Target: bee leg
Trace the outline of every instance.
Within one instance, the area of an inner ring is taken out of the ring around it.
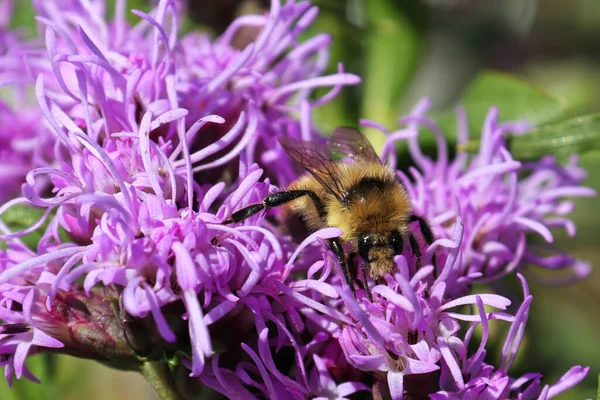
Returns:
[[[352,281],[354,282],[357,280],[358,276],[357,277],[356,258],[357,254],[356,252],[352,252],[348,255],[347,259],[347,263],[350,273]]]
[[[366,262],[361,264],[361,268],[363,284],[367,297],[370,302],[373,302],[372,294],[368,285],[366,267],[367,269],[368,264]]]
[[[368,300],[372,303],[372,297],[368,283],[368,273],[367,271],[368,263],[364,262],[361,265],[362,284],[367,296]],[[352,282],[357,281],[357,274],[356,276],[357,269],[355,263],[355,261],[357,254],[356,252],[351,252],[348,257],[348,263],[352,277]]]
[[[421,260],[422,254],[421,252],[417,241],[412,233],[409,233],[409,240],[413,254],[417,257],[417,262],[416,266],[418,271],[421,267]]]
[[[305,190],[291,190],[289,191],[277,192],[269,195],[260,203],[252,204],[233,213],[229,219],[223,221],[223,224],[228,224],[240,222],[263,210],[279,206],[297,199],[304,196],[309,196],[313,202],[320,216],[323,217],[327,214],[321,200],[313,191]]]
[[[423,218],[416,215],[411,215],[409,222],[418,222],[420,231],[428,245],[431,245],[434,241],[433,233],[431,229],[427,223]],[[432,256],[432,263],[434,267],[433,273],[435,278],[437,278],[437,264],[435,251]]]
[[[349,254],[347,258],[349,267],[353,267],[355,263],[355,258],[356,260],[357,253],[353,251],[354,252],[349,253]]]
[[[328,239],[329,246],[332,251],[338,260],[342,269],[347,283],[350,287],[355,297],[356,297],[356,292],[353,283],[350,270],[346,262],[343,248],[338,238]]]

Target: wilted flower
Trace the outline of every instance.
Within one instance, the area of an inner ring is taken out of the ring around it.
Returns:
[[[125,369],[168,359],[174,366],[178,391],[191,381],[205,385],[231,398],[341,398],[366,389],[401,400],[404,396],[460,396],[486,392],[492,398],[525,390],[523,396],[553,394],[578,382],[588,371],[577,367],[556,386],[535,391],[540,377],[528,374],[533,386],[507,377],[532,299],[524,285],[525,299],[516,316],[505,313],[511,300],[496,294],[467,295],[471,283],[504,275],[535,254],[524,235],[530,228],[546,234],[549,213],[569,212],[557,199],[566,194],[592,194],[578,186],[582,172],[573,166],[562,167],[544,160],[530,168],[534,172],[519,183],[516,172],[520,167],[501,144],[505,128],[489,118],[480,154],[468,164],[464,155],[449,163],[439,134],[440,160],[434,163],[421,154],[416,143],[417,124],[430,124],[422,104],[404,120],[409,128],[390,136],[385,153],[389,155],[395,140],[408,137],[416,164],[412,180],[401,174],[418,214],[429,217],[436,234],[434,245],[422,249],[429,262],[435,249],[438,263],[418,269],[412,253],[396,257],[398,271],[373,288],[372,303],[359,288],[357,300],[346,286],[325,240],[342,235],[341,229],[330,227],[311,234],[297,245],[261,213],[233,226],[221,224],[233,211],[261,201],[273,189],[271,178],[280,183],[296,178],[295,169],[274,140],[283,134],[305,139],[319,138],[311,123],[311,109],[331,100],[343,85],[357,83],[358,77],[343,72],[327,77],[320,76],[327,61],[329,37],[321,34],[298,45],[296,38],[315,17],[318,10],[307,2],[273,2],[267,16],[241,16],[216,40],[194,33],[178,39],[176,1],[162,0],[151,16],[135,11],[142,21],[132,28],[125,21],[122,1],[111,24],[105,21],[103,1],[92,4],[68,0],[35,2],[45,31],[47,58],[34,54],[28,60],[36,77],[35,94],[47,128],[55,137],[55,160],[27,173],[21,197],[0,205],[0,215],[19,203],[45,209],[42,219],[18,233],[0,224],[7,248],[0,251],[0,352],[7,376],[30,376],[23,363],[28,354],[52,350],[99,360]],[[498,368],[484,364],[488,322],[495,318],[513,323],[502,365]],[[261,28],[241,51],[232,41],[241,25]],[[484,326],[482,346],[470,356],[465,349],[477,324]],[[48,224],[35,250],[27,247],[20,237],[44,225]],[[314,101],[312,88],[331,85],[331,92]],[[550,175],[552,183],[536,194],[527,186],[540,187],[539,180]],[[459,336],[464,323],[473,322],[464,339]],[[40,177],[50,182],[51,191],[38,187]],[[462,306],[478,308],[476,316]],[[485,304],[496,310],[486,315]]]

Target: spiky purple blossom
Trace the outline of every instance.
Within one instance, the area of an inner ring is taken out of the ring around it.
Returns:
[[[407,174],[399,170],[398,174],[411,197],[415,213],[427,218],[437,238],[451,238],[458,212],[463,215],[464,229],[462,261],[454,270],[444,272],[455,296],[467,290],[472,283],[492,282],[529,264],[550,270],[564,270],[569,273],[559,278],[535,277],[548,283],[568,283],[586,277],[590,271],[590,265],[550,245],[553,241],[552,229],[564,229],[571,238],[576,234],[575,225],[567,216],[575,209],[571,198],[596,196],[595,190],[581,185],[587,172],[578,166],[577,158],[573,157],[567,165],[562,165],[550,156],[533,163],[523,163],[513,159],[504,142],[506,135],[526,134],[531,128],[526,122],[510,122],[502,123],[498,121],[499,109],[493,108],[488,112],[481,134],[481,144],[478,153],[473,155],[460,150],[453,160],[449,160],[448,145],[440,128],[434,121],[425,115],[431,101],[424,99],[415,106],[411,113],[399,119],[406,127],[392,133],[377,124],[364,120],[363,124],[381,129],[388,137],[382,154],[391,166],[395,165],[394,143],[400,138],[407,138],[410,154],[415,164]],[[434,136],[437,149],[437,159],[433,160],[422,152],[418,140],[418,131],[428,129]],[[467,117],[460,107],[457,111],[458,145],[469,142]],[[533,244],[529,237],[535,234],[541,236],[547,245]],[[430,260],[435,247],[431,246],[425,257]]]
[[[17,196],[24,177],[28,171],[35,167],[46,165],[52,154],[52,138],[48,131],[39,124],[41,116],[40,110],[29,100],[31,85],[31,74],[23,65],[24,55],[35,48],[36,43],[25,39],[22,32],[8,30],[8,24],[11,20],[13,4],[10,0],[0,1],[0,203]]]
[[[112,23],[105,22],[103,1],[86,8],[82,1],[35,1],[45,33],[47,55],[27,58],[35,77],[38,105],[56,144],[53,163],[30,171],[22,188],[23,196],[0,206],[0,213],[19,203],[46,209],[43,219],[21,233],[0,225],[8,247],[0,253],[0,349],[7,377],[31,377],[24,364],[26,356],[43,351],[59,351],[124,366],[147,360],[182,357],[178,370],[230,398],[338,398],[368,389],[402,399],[407,392],[457,399],[483,393],[491,397],[547,398],[576,384],[588,371],[576,366],[558,385],[541,388],[538,374],[515,380],[507,375],[522,335],[531,298],[524,283],[525,300],[515,315],[505,313],[511,300],[495,294],[467,295],[471,282],[511,272],[524,259],[505,236],[553,223],[545,218],[548,213],[571,210],[558,200],[578,189],[582,173],[575,166],[563,167],[545,160],[530,167],[544,177],[551,175],[551,193],[538,197],[535,190],[514,191],[517,167],[501,144],[505,126],[500,127],[491,116],[478,160],[465,166],[465,155],[449,164],[439,135],[440,161],[430,162],[418,151],[416,123],[428,124],[422,104],[404,120],[410,127],[389,137],[387,154],[396,140],[407,138],[420,173],[404,179],[418,213],[432,219],[437,240],[426,253],[426,262],[437,248],[438,266],[426,265],[417,271],[413,255],[397,256],[398,272],[373,288],[374,302],[353,299],[337,271],[339,267],[323,240],[342,234],[338,228],[322,229],[296,245],[260,214],[231,227],[220,224],[232,211],[261,200],[273,189],[269,178],[282,182],[294,179],[296,170],[274,141],[280,135],[318,139],[310,120],[310,110],[333,98],[343,85],[359,82],[356,76],[344,73],[322,78],[330,37],[322,34],[299,44],[295,40],[318,12],[306,2],[282,4],[274,0],[267,16],[242,16],[217,40],[193,33],[178,39],[175,1],[161,1],[152,16],[135,12],[143,20],[135,27],[127,26],[121,1]],[[488,321],[497,319],[512,323],[501,367],[484,364]],[[233,45],[233,36],[242,25],[259,28],[260,33],[242,50]],[[19,238],[45,221],[50,222],[36,249],[29,249]],[[484,327],[481,348],[470,356],[465,350],[477,323]],[[321,99],[311,100],[312,87],[330,85],[333,91]],[[492,233],[480,230],[490,213],[497,218]],[[491,190],[513,208],[499,206],[485,195]],[[459,337],[461,323],[473,323],[466,338]],[[51,182],[52,190],[40,190],[39,177]],[[432,209],[425,208],[427,195],[439,200]],[[70,241],[61,240],[60,230],[67,230]],[[461,305],[479,309],[475,316]],[[484,304],[498,310],[486,314]],[[500,177],[511,173],[508,183]]]
[[[512,378],[507,375],[508,371],[515,359],[523,338],[530,305],[533,299],[523,276],[517,274],[522,284],[525,298],[512,320],[511,325],[502,348],[500,367],[495,367],[485,363],[486,343],[489,336],[489,322],[506,318],[495,313],[486,313],[481,297],[477,296],[477,304],[479,316],[469,327],[464,340],[459,340],[454,343],[453,349],[459,356],[457,362],[446,362],[447,370],[443,371],[440,383],[441,391],[430,396],[434,400],[444,400],[485,398],[489,399],[516,398],[520,400],[535,399],[543,400],[552,398],[563,391],[577,384],[583,380],[589,371],[589,367],[583,368],[579,366],[572,367],[553,385],[547,385],[541,386],[542,375],[538,373],[530,373],[518,378]],[[467,349],[475,330],[480,324],[482,328],[481,340],[476,352],[467,356]]]
[[[185,170],[188,158],[194,165],[191,171],[205,184],[235,179],[237,157],[243,149],[250,164],[258,160],[269,174],[282,179],[289,171],[276,166],[281,149],[274,149],[276,137],[283,134],[312,138],[315,132],[310,125],[300,125],[294,114],[310,115],[310,110],[327,103],[337,95],[343,86],[356,84],[360,81],[356,75],[344,73],[341,63],[337,75],[321,76],[329,60],[328,49],[332,39],[329,34],[319,34],[299,44],[297,39],[316,18],[319,9],[305,1],[283,5],[278,1],[272,1],[270,12],[265,15],[246,15],[236,19],[221,36],[213,40],[208,34],[193,32],[178,38],[179,1],[161,1],[152,17],[133,9],[142,21],[130,28],[125,19],[125,1],[117,2],[114,21],[106,22],[106,3],[101,1],[85,6],[77,0],[35,2],[45,37],[48,55],[42,60],[30,58],[31,68],[38,77],[38,87],[43,85],[46,96],[54,101],[74,119],[91,137],[101,138],[108,134],[139,127],[141,115],[149,111],[156,117],[175,109],[184,108],[187,113],[178,124],[170,124],[158,135],[175,169]],[[184,127],[187,132],[189,157],[182,157],[183,148],[179,143]],[[250,29],[256,35],[244,38],[250,43],[233,43],[243,29]],[[213,122],[199,133],[199,120],[210,115],[219,115]],[[330,87],[329,93],[315,99],[311,98],[315,88]],[[88,97],[89,110],[82,102],[85,93]]]
[[[123,16],[124,2],[119,2],[114,23],[104,21],[104,3],[98,2],[91,8],[76,2],[36,2],[46,40],[47,58],[32,56],[28,61],[37,75],[35,87],[38,104],[58,147],[55,164],[31,170],[23,187],[23,197],[4,204],[2,211],[23,203],[45,208],[47,213],[30,230],[39,226],[52,210],[56,212],[35,252],[25,248],[17,237],[21,236],[3,227],[4,239],[16,238],[2,258],[4,308],[20,298],[7,294],[24,290],[23,279],[35,283],[36,311],[51,310],[59,291],[71,289],[76,278],[85,275],[83,288],[89,296],[95,283],[122,285],[124,310],[136,318],[151,314],[163,339],[170,343],[177,339],[160,308],[175,301],[184,303],[192,345],[192,374],[199,375],[213,347],[206,327],[234,308],[238,300],[257,290],[257,284],[270,276],[281,277],[285,266],[283,249],[273,234],[260,227],[233,229],[219,225],[223,217],[234,208],[267,195],[269,183],[257,183],[263,171],[247,162],[240,162],[238,189],[225,194],[223,182],[213,186],[193,180],[194,172],[219,167],[245,150],[244,158],[252,158],[251,148],[285,133],[313,135],[289,115],[301,105],[304,113],[330,99],[342,85],[357,83],[358,77],[343,73],[327,77],[318,76],[324,68],[330,39],[323,35],[298,46],[296,38],[316,16],[316,8],[305,2],[282,5],[274,1],[269,15],[242,17],[215,43],[203,35],[190,34],[180,40],[176,37],[177,19],[174,1],[161,1],[153,17],[139,12],[142,22],[130,29]],[[242,50],[230,47],[231,34],[244,25],[262,28],[255,41]],[[210,143],[196,151],[191,150],[209,125],[226,123],[231,127],[222,133],[207,131]],[[309,103],[313,87],[333,85],[332,94]],[[39,192],[36,183],[43,176],[52,182],[52,192]],[[59,236],[59,227],[66,230],[75,242],[63,243]],[[17,376],[22,376],[24,356],[13,361]],[[220,157],[208,164],[203,161],[220,152]],[[203,293],[203,304],[199,304],[198,293]],[[222,237],[222,243],[211,242]]]

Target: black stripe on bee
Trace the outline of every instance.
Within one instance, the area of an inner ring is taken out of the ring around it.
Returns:
[[[376,177],[363,177],[362,179],[352,186],[344,193],[343,200],[346,203],[350,202],[353,198],[364,198],[368,196],[373,194],[373,192],[383,192],[387,188],[391,186],[395,186],[398,184],[394,181],[390,181]]]

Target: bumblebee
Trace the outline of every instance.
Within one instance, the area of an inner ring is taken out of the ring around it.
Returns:
[[[301,141],[288,137],[280,137],[279,142],[293,160],[302,166],[308,173],[289,185],[287,190],[270,194],[261,203],[250,205],[233,213],[224,223],[237,223],[265,209],[282,206],[283,225],[292,216],[299,217],[311,231],[327,227],[337,227],[343,231],[342,237],[328,240],[330,248],[339,261],[349,286],[355,292],[351,272],[346,261],[343,246],[351,247],[353,256],[357,254],[363,259],[362,268],[363,285],[370,300],[371,298],[366,276],[369,269],[371,277],[378,281],[396,268],[394,256],[402,253],[407,238],[419,268],[422,254],[417,241],[409,228],[409,223],[418,222],[422,236],[429,245],[434,241],[431,229],[423,218],[413,214],[410,200],[405,189],[393,171],[382,163],[367,138],[355,128],[337,127],[325,145],[310,141]],[[335,161],[333,154],[344,156],[350,162]]]

